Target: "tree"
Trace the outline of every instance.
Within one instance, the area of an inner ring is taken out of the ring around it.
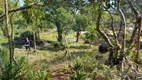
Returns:
[[[76,41],[77,43],[79,41],[79,37],[80,33],[81,30],[85,30],[85,28],[89,25],[89,21],[88,17],[82,14],[83,15],[79,14],[81,15],[77,15],[76,18],[76,26],[77,30]]]
[[[67,26],[72,27],[70,26],[69,26],[72,20],[72,16],[70,12],[69,12],[61,6],[50,6],[52,7],[48,9],[46,13],[47,13],[47,19],[56,26],[58,34],[58,39],[56,39],[60,42],[62,42],[62,33],[63,35],[66,31],[65,30],[66,28],[69,32],[70,27],[69,29]]]

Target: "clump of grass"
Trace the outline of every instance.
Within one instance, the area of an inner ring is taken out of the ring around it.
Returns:
[[[76,73],[70,76],[70,80],[86,80],[86,74],[83,72],[77,71]]]
[[[116,74],[115,70],[112,69],[114,68],[108,68],[110,67],[104,64],[104,63],[107,58],[103,58],[103,57],[107,57],[105,54],[105,56],[92,52],[88,53],[85,53],[87,54],[82,57],[78,57],[75,61],[73,66],[72,67],[72,68],[76,73],[72,75],[74,77],[78,75],[77,73],[79,72],[80,74],[84,73],[86,74],[86,78],[82,80],[88,79],[95,80],[109,80],[114,79],[115,74],[114,76],[115,72]],[[97,59],[96,56],[102,56],[102,57],[101,59]]]

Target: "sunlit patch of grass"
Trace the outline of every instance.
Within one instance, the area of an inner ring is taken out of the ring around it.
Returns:
[[[8,39],[6,37],[0,36],[0,44],[3,43],[7,43],[8,41]]]
[[[57,39],[57,32],[48,32],[44,33],[40,33],[40,38],[43,39],[47,40],[56,41]]]

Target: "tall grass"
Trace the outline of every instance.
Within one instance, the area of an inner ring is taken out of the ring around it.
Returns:
[[[114,69],[109,67],[110,66],[104,65],[107,55],[101,55],[97,53],[92,52],[90,53],[86,53],[86,55],[82,57],[78,57],[75,61],[73,66],[72,67],[72,68],[75,72],[75,74],[72,74],[70,78],[72,79],[70,80],[79,80],[78,78],[80,78],[80,80],[111,80],[114,79],[115,75],[117,75]],[[98,58],[99,55],[99,60]]]
[[[26,58],[24,57],[17,57],[14,63],[14,60],[11,66],[11,63],[10,65],[9,59],[8,50],[4,48],[0,53],[0,58],[2,62],[1,72],[0,75],[0,79],[5,80],[48,80],[50,78],[51,74],[46,68],[44,68],[38,71],[33,70],[35,69],[30,69],[32,68],[29,64]],[[3,67],[3,71],[2,69]]]

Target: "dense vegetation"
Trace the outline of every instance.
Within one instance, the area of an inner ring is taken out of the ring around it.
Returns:
[[[142,80],[142,73],[141,69],[142,63],[141,52],[142,46],[141,37],[142,17],[141,12],[142,0],[0,0],[0,79],[3,80]],[[25,50],[25,40],[29,37],[30,47],[32,48]]]

